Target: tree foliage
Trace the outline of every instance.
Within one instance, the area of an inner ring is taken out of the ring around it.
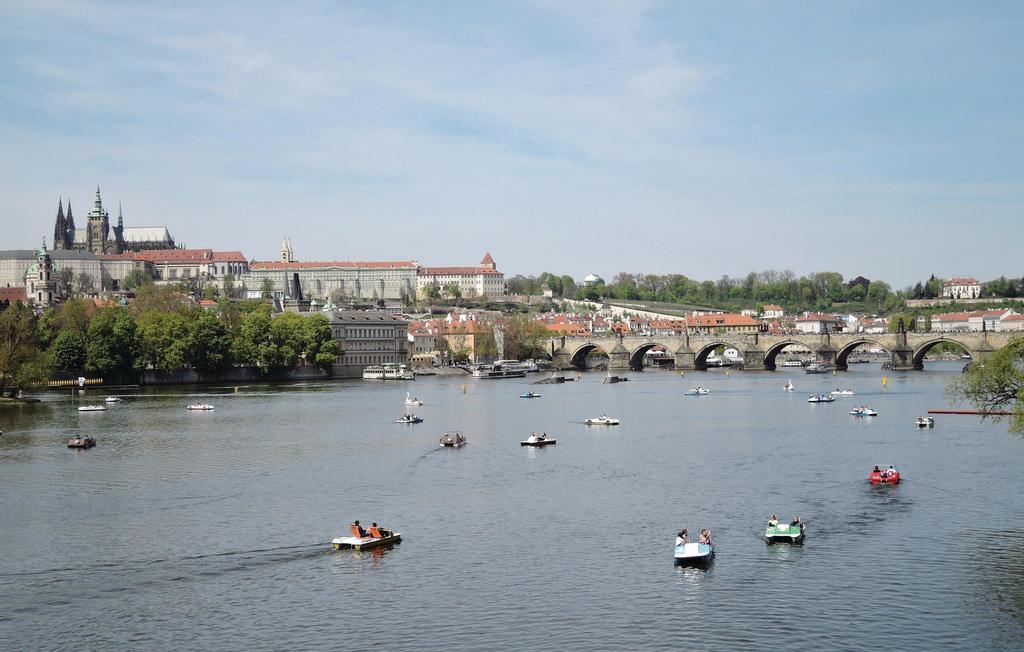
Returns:
[[[107,308],[98,312],[89,323],[86,369],[104,375],[114,373],[126,373],[134,368],[139,355],[139,341],[136,323],[131,314],[125,308]]]
[[[970,365],[967,371],[951,383],[946,392],[955,401],[966,401],[985,414],[1003,411],[1013,411],[1010,421],[1010,430],[1017,434],[1024,434],[1024,337],[1013,341],[1007,346]]]
[[[65,330],[60,332],[54,341],[51,350],[53,368],[60,370],[78,371],[85,367],[86,359],[86,342],[80,333],[74,330]]]
[[[38,379],[40,369],[45,364],[43,355],[37,347],[36,328],[35,318],[31,309],[18,301],[0,311],[0,391],[9,386],[24,388]]]

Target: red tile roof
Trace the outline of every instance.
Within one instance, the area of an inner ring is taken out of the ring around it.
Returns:
[[[758,326],[759,322],[750,316],[738,314],[726,313],[721,314],[714,314],[693,316],[688,317],[688,324],[693,327],[721,327]]]
[[[971,277],[954,277],[944,281],[944,286],[961,285],[980,285],[979,281],[975,278]]]
[[[157,263],[186,262],[203,262],[212,260],[213,252],[211,249],[172,249],[168,250],[146,250],[134,253],[133,258],[137,260],[147,260]]]
[[[248,262],[244,255],[239,251],[226,251],[220,252],[214,251],[212,254],[212,262],[241,262],[243,263]]]
[[[425,275],[501,275],[502,273],[488,268],[478,267],[419,267],[419,273]]]
[[[2,287],[0,290],[0,301],[9,301],[13,302],[18,300],[27,301],[27,289],[24,287]]]
[[[495,263],[490,253],[488,251],[482,260],[480,264],[483,265],[494,265]]]

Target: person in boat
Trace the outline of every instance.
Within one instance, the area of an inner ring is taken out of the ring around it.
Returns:
[[[547,438],[546,432],[543,432],[539,437],[540,440],[546,440]]]
[[[711,542],[710,533],[707,529],[702,529],[699,539],[700,544],[710,545]]]
[[[801,520],[799,516],[794,516],[791,522],[791,527],[793,527],[797,528],[801,527]]]
[[[872,470],[872,473],[879,473],[881,472],[879,466],[877,465],[875,465]]]
[[[777,519],[776,515],[772,514],[769,519],[768,522],[768,526],[770,527],[774,527],[778,525],[779,523],[778,519]]]
[[[359,536],[361,538],[368,536],[366,531],[360,524],[360,520],[355,520],[353,524],[355,526]]]
[[[677,546],[686,545],[688,542],[688,534],[686,529],[681,529],[677,535],[675,545]]]

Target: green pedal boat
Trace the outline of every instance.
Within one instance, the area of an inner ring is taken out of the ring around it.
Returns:
[[[776,543],[802,544],[805,537],[805,526],[803,522],[795,524],[782,524],[770,525],[766,528],[765,539],[766,544],[770,545]]]

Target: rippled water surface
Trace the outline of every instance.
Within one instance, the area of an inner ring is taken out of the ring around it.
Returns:
[[[42,403],[0,410],[0,647],[27,649],[339,649],[386,645],[392,649],[748,649],[796,639],[804,649],[873,647],[1019,649],[1024,645],[1024,514],[1020,500],[1024,442],[975,417],[938,417],[934,430],[918,431],[912,421],[928,409],[947,405],[942,389],[959,365],[931,364],[925,373],[892,374],[884,393],[879,370],[862,364],[837,377],[792,375],[797,392],[782,392],[787,374],[643,372],[624,384],[603,385],[599,373],[560,386],[539,386],[542,399],[520,400],[524,380],[423,379],[407,384],[346,383],[141,391],[103,413],[76,413],[70,393],[46,395]],[[329,551],[328,541],[355,517],[401,530],[405,541],[390,550],[358,553]],[[681,527],[714,529],[718,556],[708,569],[678,568],[672,562],[673,534]],[[804,547],[765,546],[763,525],[772,511],[785,519],[797,513],[809,524]],[[871,487],[865,479],[873,463],[898,464],[906,481],[895,487]],[[406,390],[425,400],[422,425],[396,425]],[[837,383],[858,393],[829,405],[807,405],[806,394],[834,389]],[[436,441],[443,430],[463,430],[471,443],[461,450],[439,449]],[[532,430],[545,430],[559,442],[541,451],[517,445]],[[62,440],[80,432],[95,433],[100,443],[90,451],[68,450]],[[586,427],[581,420],[605,412],[622,420],[619,428]],[[217,406],[211,413],[188,413],[183,407],[198,397]],[[874,420],[847,416],[860,403],[880,411]],[[683,390],[700,382],[713,391],[708,397],[683,397]]]

